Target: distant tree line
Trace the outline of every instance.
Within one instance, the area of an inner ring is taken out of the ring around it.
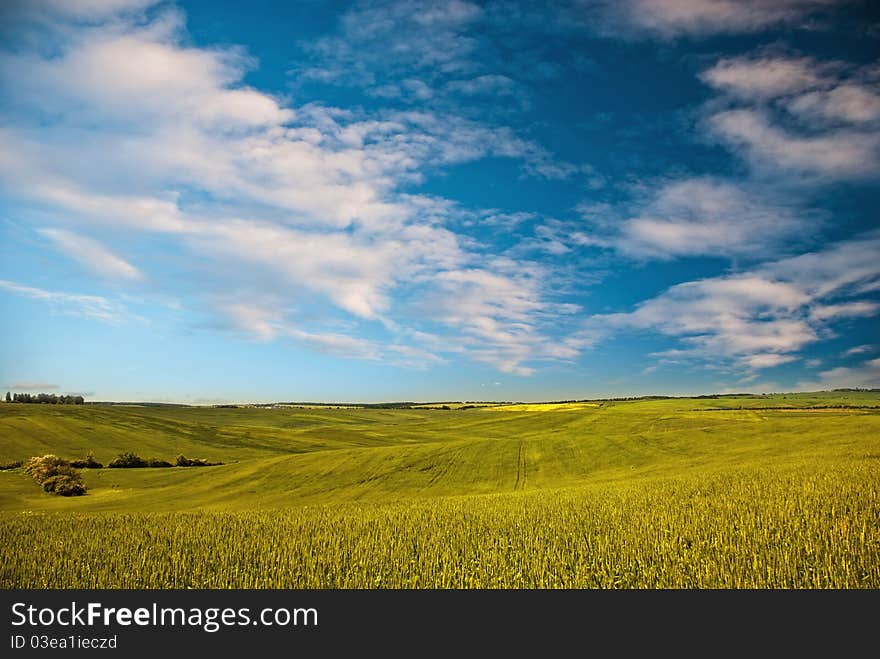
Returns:
[[[7,392],[5,398],[6,402],[23,403],[52,404],[67,404],[80,405],[84,404],[84,397],[79,395],[59,395],[43,393],[36,394],[22,393],[15,393]]]
[[[175,466],[180,467],[218,466],[224,464],[221,462],[210,462],[206,459],[194,458],[188,458],[183,455],[178,455],[174,464],[158,458],[142,458],[136,454],[131,452],[124,452],[119,454],[117,458],[110,462],[107,466],[110,468],[162,468]]]

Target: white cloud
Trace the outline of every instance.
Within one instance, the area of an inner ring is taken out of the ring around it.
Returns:
[[[344,233],[319,234],[245,220],[230,220],[211,223],[201,222],[188,240],[198,251],[221,263],[230,261],[247,264],[252,268],[261,268],[282,276],[285,283],[297,283],[306,288],[326,295],[342,308],[359,317],[371,319],[387,309],[388,303],[384,289],[392,284],[394,253],[389,244],[371,245],[369,240],[360,241]],[[400,254],[401,260],[413,255],[405,252]]]
[[[872,87],[865,84],[846,82],[828,90],[817,90],[798,96],[789,103],[788,108],[792,113],[808,119],[828,121],[838,121],[853,124],[867,124],[880,120],[880,96],[877,92],[876,85]]]
[[[844,356],[851,356],[873,352],[876,348],[876,346],[869,344],[862,344],[864,345],[855,346],[849,349],[844,352]]]
[[[134,318],[124,306],[100,296],[64,293],[32,287],[0,279],[0,289],[12,294],[47,303],[54,309],[62,313],[89,318],[113,325],[121,325]]]
[[[837,367],[820,373],[818,380],[801,382],[797,385],[802,389],[808,390],[846,388],[880,388],[880,359],[874,359],[865,362],[855,367]]]
[[[291,327],[288,331],[289,335],[307,344],[322,353],[331,355],[361,359],[376,360],[380,359],[380,351],[374,343],[364,339],[336,333],[311,333]]]
[[[276,338],[283,330],[283,323],[280,305],[275,301],[265,304],[256,304],[252,301],[246,303],[241,301],[233,301],[220,304],[219,308],[237,328],[243,330],[248,335],[259,341],[270,341]]]
[[[409,3],[409,8],[414,10],[413,19],[419,24],[434,29],[440,27],[470,23],[481,15],[482,11],[477,4],[460,0],[450,0],[444,3],[428,4],[415,2]]]
[[[4,78],[26,69],[29,75],[13,82],[20,101],[39,103],[39,96],[50,86],[55,103],[62,103],[73,117],[84,111],[92,121],[96,115],[109,121],[125,118],[130,123],[147,120],[183,121],[226,130],[283,123],[293,119],[293,113],[267,94],[238,85],[251,61],[235,50],[215,51],[184,47],[179,44],[182,19],[178,13],[168,10],[158,19],[140,28],[126,29],[115,24],[82,29],[63,55],[50,58],[24,53],[5,53],[0,60]]]
[[[721,60],[700,75],[703,81],[724,93],[723,97],[706,105],[710,112],[707,122],[710,132],[746,159],[762,173],[783,174],[793,180],[806,176],[809,181],[875,178],[880,167],[880,133],[876,124],[880,117],[880,91],[876,71],[870,66],[856,66],[838,61],[819,61],[806,57],[774,55],[760,52],[754,54]],[[728,105],[735,100],[734,107],[719,108],[719,100]]]
[[[678,359],[697,359],[717,364],[730,363],[745,369],[763,369],[793,361],[801,349],[822,339],[830,322],[849,317],[878,315],[880,304],[871,300],[851,299],[871,290],[870,284],[880,279],[880,260],[876,259],[880,239],[872,233],[855,240],[842,242],[821,251],[764,264],[748,272],[688,282],[673,286],[657,296],[641,303],[631,312],[592,316],[586,323],[584,333],[597,339],[625,330],[639,330],[659,333],[677,340],[681,346],[658,355]]]
[[[58,229],[42,229],[41,233],[51,239],[58,249],[77,261],[85,268],[109,279],[140,280],[143,276],[139,270],[97,241],[66,230]]]
[[[609,3],[618,21],[633,28],[663,38],[671,38],[683,35],[702,36],[723,33],[752,33],[783,24],[794,24],[810,15],[813,11],[836,4],[834,0],[630,0],[623,2]]]
[[[69,177],[88,178],[93,200],[97,197],[94,178],[118,179],[132,168],[123,164],[137,161],[140,175],[160,188],[192,185],[228,199],[246,199],[292,211],[298,222],[343,227],[353,222],[380,224],[400,220],[408,212],[389,198],[396,184],[420,180],[420,168],[478,159],[489,155],[522,159],[530,172],[550,178],[571,176],[577,169],[556,161],[540,147],[517,137],[508,129],[491,128],[454,116],[440,116],[430,112],[390,113],[388,121],[377,121],[328,108],[306,106],[294,111],[268,95],[240,86],[240,80],[251,62],[238,52],[180,47],[179,25],[164,26],[161,21],[141,26],[90,29],[57,57],[47,58],[35,53],[4,54],[0,63],[0,77],[25,112],[51,118],[56,125],[41,132],[18,131],[12,138],[34,162],[30,167],[43,176],[20,172],[21,162],[7,162],[10,177],[34,181],[63,166],[58,164],[77,158],[102,164],[94,171],[62,172]],[[70,195],[71,182],[62,179],[58,193]],[[68,114],[59,119],[55,107],[68,107]],[[124,182],[134,187],[142,184],[131,176]],[[96,132],[96,123],[107,126]]]
[[[21,9],[33,15],[56,18],[62,17],[70,19],[89,20],[102,20],[124,12],[130,12],[142,10],[149,6],[157,4],[158,0],[28,0]]]
[[[760,267],[764,276],[786,281],[793,281],[814,300],[836,295],[852,296],[880,290],[880,261],[876,258],[880,250],[880,233],[874,231],[853,239],[832,244],[823,249],[765,264]]]
[[[487,34],[492,29],[508,30],[511,17],[508,12],[518,13],[518,7],[484,6],[479,3],[438,3],[427,0],[386,0],[354,5],[342,15],[333,34],[302,45],[311,60],[291,72],[298,80],[303,77],[333,84],[360,88],[373,97],[417,105],[426,114],[436,116],[435,127],[427,129],[433,136],[441,129],[446,142],[454,142],[461,153],[482,153],[519,159],[527,176],[554,179],[570,178],[586,172],[580,165],[561,161],[534,142],[516,134],[510,129],[491,125],[509,108],[497,104],[477,122],[472,108],[466,112],[473,120],[464,123],[460,117],[450,116],[449,108],[461,108],[461,96],[507,96],[512,102],[510,108],[520,109],[529,105],[527,89],[511,77],[523,67],[514,67],[506,48],[502,51]],[[446,17],[425,21],[426,16]]]
[[[586,236],[586,243],[614,248],[629,256],[655,258],[669,258],[700,255],[761,257],[771,255],[814,228],[812,218],[805,214],[799,214],[780,200],[763,199],[754,189],[711,178],[690,178],[669,182],[661,186],[634,216],[613,223],[601,217],[597,221],[591,209],[585,208],[582,216],[594,227],[594,231]]]
[[[532,367],[522,365],[527,360],[570,360],[578,355],[587,342],[575,335],[551,340],[543,330],[545,324],[577,309],[573,307],[549,304],[542,299],[539,270],[524,268],[519,264],[499,259],[493,263],[494,269],[480,268],[452,270],[436,274],[437,291],[429,295],[420,308],[421,312],[447,325],[459,328],[463,333],[461,344],[474,359],[495,365],[500,371],[520,375],[529,375],[535,371]]]
[[[709,123],[714,133],[741,153],[755,165],[767,168],[778,168],[793,174],[806,174],[830,179],[863,178],[876,177],[880,167],[880,134],[842,128],[817,135],[798,135],[773,125],[762,111],[750,109],[736,109],[720,112],[710,117]]]
[[[356,83],[371,85],[377,70],[429,70],[433,72],[458,72],[473,68],[470,58],[476,46],[476,40],[468,34],[469,29],[479,21],[483,13],[478,4],[456,0],[440,3],[423,0],[395,0],[375,2],[354,7],[343,15],[340,21],[338,34],[320,39],[308,45],[309,49],[318,56],[319,70],[337,80],[344,79]]]
[[[433,96],[433,91],[430,86],[420,80],[410,78],[402,81],[401,85],[415,100],[422,101],[429,99]]]
[[[748,355],[742,359],[742,363],[746,366],[753,369],[758,369],[774,367],[779,365],[796,361],[797,357],[790,355],[786,355],[774,353]]]
[[[781,101],[782,106],[794,115],[814,125],[831,122],[854,124],[874,123],[880,116],[880,90],[877,71],[871,66],[859,67],[838,61],[819,61],[809,57],[776,55],[763,53],[718,60],[716,64],[702,73],[700,77],[704,82],[738,100],[753,102]]]
[[[766,100],[814,88],[822,83],[821,66],[813,59],[802,57],[738,57],[729,59],[722,59],[700,76],[703,81],[720,90],[748,100]]]
[[[516,84],[511,78],[503,75],[493,74],[486,74],[474,78],[463,80],[456,80],[452,81],[447,84],[448,89],[470,95],[489,94],[502,95],[515,94]]]
[[[832,319],[850,317],[867,317],[875,315],[880,311],[880,303],[868,301],[858,301],[833,304],[815,305],[810,311],[810,318],[815,320],[824,321]]]

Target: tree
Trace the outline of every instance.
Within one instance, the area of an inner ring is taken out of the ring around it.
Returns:
[[[6,402],[12,402],[12,396],[10,391],[8,391],[6,392],[6,396],[5,398]]]

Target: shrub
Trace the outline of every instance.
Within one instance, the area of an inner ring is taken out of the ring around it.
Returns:
[[[24,466],[25,471],[33,477],[35,481],[41,485],[45,491],[64,496],[77,496],[85,494],[87,489],[78,471],[71,466],[69,462],[53,454],[48,454],[43,456],[35,456],[28,460]]]
[[[170,462],[153,457],[144,459],[133,453],[129,452],[123,452],[106,466],[110,468],[164,468],[174,466]]]
[[[146,466],[153,468],[159,468],[172,467],[173,465],[169,462],[155,458],[150,458],[146,460]]]
[[[99,469],[103,468],[103,464],[96,461],[92,452],[90,451],[85,459],[71,461],[70,464],[72,467],[82,469],[82,468]]]
[[[205,459],[193,459],[187,458],[183,455],[178,455],[176,459],[175,465],[179,467],[189,467],[212,466],[217,466],[223,463],[214,463],[210,462]]]
[[[15,461],[8,463],[0,464],[0,471],[6,470],[10,470],[18,468],[22,466],[22,461]]]
[[[50,477],[58,474],[65,469],[69,474],[70,465],[67,461],[53,454],[49,454],[42,456],[36,456],[31,458],[25,463],[24,468],[25,472],[29,474],[39,483],[41,483]]]
[[[85,494],[86,488],[79,474],[58,474],[50,477],[42,483],[43,489],[47,492],[51,492],[57,495],[64,496],[79,496]]]
[[[108,468],[137,468],[148,467],[147,462],[135,454],[130,452],[119,453],[119,456],[108,464]]]

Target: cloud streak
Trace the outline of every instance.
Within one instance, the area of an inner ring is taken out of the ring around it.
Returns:
[[[880,313],[880,304],[870,299],[856,299],[880,289],[880,262],[868,256],[880,250],[880,238],[874,233],[857,239],[843,242],[823,250],[764,264],[751,271],[676,284],[657,296],[639,304],[630,312],[594,316],[585,323],[584,335],[601,337],[632,330],[658,333],[678,341],[678,347],[658,354],[661,358],[694,360],[717,364],[727,363],[749,370],[769,368],[796,360],[800,350],[828,335],[832,323],[852,318],[874,316]],[[822,263],[820,272],[812,268]]]
[[[684,36],[703,37],[719,34],[745,34],[758,32],[780,25],[796,25],[815,12],[843,3],[838,0],[628,0],[624,2],[609,3],[606,14],[612,21],[611,30],[626,30],[663,39],[671,39]]]
[[[44,229],[39,232],[52,240],[56,248],[77,261],[85,268],[101,276],[110,279],[139,280],[144,277],[139,270],[97,241],[62,229]]]
[[[22,297],[46,303],[59,312],[100,321],[112,325],[122,325],[134,318],[123,305],[101,296],[66,293],[42,289],[0,279],[0,290]]]

